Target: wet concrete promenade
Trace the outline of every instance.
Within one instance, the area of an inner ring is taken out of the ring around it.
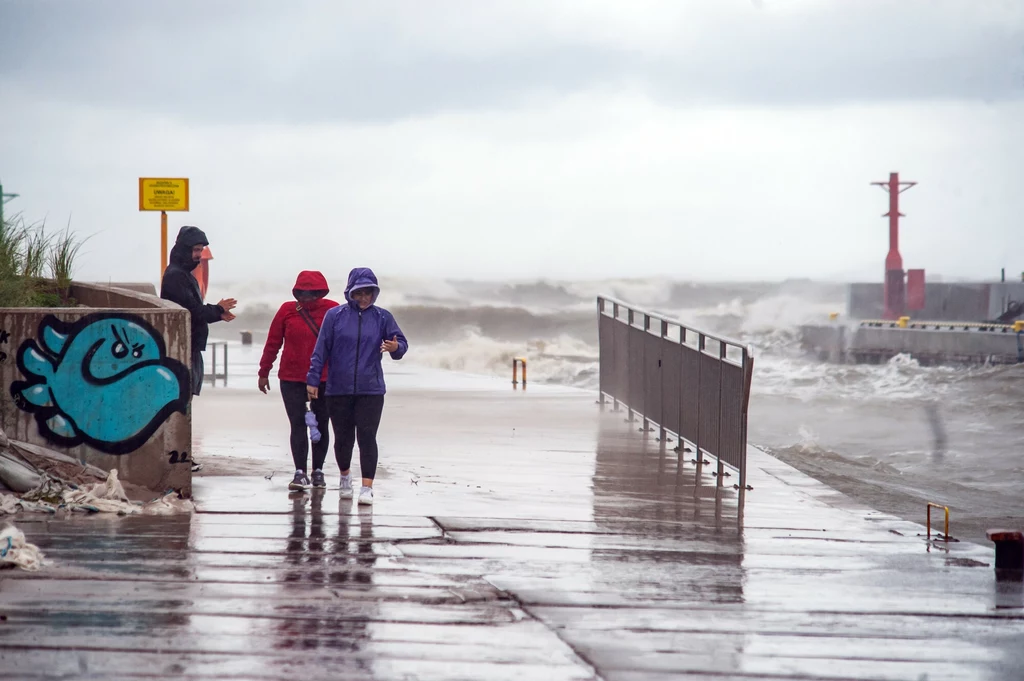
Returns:
[[[767,455],[751,450],[744,528],[738,531],[735,490],[718,490],[708,470],[696,481],[692,453],[679,457],[615,413],[599,411],[592,393],[538,385],[517,393],[506,382],[388,365],[390,389],[380,438],[382,459],[374,508],[338,500],[336,465],[329,459],[327,492],[290,494],[286,425],[279,395],[208,387],[196,405],[196,455],[207,467],[194,481],[197,514],[171,518],[18,518],[18,524],[55,564],[42,572],[0,574],[0,678],[420,679],[600,679],[632,681],[679,679],[1024,679],[1024,618],[1019,587],[995,584],[992,548],[962,542],[928,548],[921,526],[865,509]]]

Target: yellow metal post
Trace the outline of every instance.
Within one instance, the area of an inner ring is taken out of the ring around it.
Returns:
[[[939,508],[943,509],[945,514],[944,535],[944,541],[949,542],[949,511],[948,507],[928,502],[926,516],[926,532],[928,541],[930,541],[930,529],[931,525],[930,520],[930,513],[932,508]]]
[[[901,328],[907,328],[908,323],[910,320],[910,316],[901,316],[898,320],[898,326]]]
[[[512,362],[513,376],[512,382],[514,386],[518,386],[518,366],[521,362],[523,371],[522,373],[523,377],[522,381],[524,389],[525,389],[527,381],[527,362],[525,358],[513,358]]]
[[[168,262],[168,228],[167,215],[166,211],[161,211],[161,262],[160,266],[161,280]]]

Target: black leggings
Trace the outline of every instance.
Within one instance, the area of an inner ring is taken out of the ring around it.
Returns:
[[[291,428],[290,443],[295,470],[307,471],[307,457],[309,449],[309,438],[305,418],[307,397],[306,384],[302,382],[281,380],[279,386]],[[323,399],[311,401],[310,406],[316,417],[321,436],[320,442],[313,444],[313,470],[322,469],[330,442],[328,407]]]
[[[359,444],[361,477],[374,480],[378,459],[378,451],[376,436],[381,418],[384,402],[384,395],[327,396],[328,408],[336,440],[335,451],[337,461],[340,471],[350,470],[354,444],[357,439]]]

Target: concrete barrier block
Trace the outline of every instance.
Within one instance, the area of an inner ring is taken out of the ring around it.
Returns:
[[[132,307],[105,308],[0,309],[0,425],[9,437],[53,449],[105,470],[117,469],[120,479],[160,493],[170,488],[191,495],[190,326],[188,314],[181,308],[143,293],[93,290],[75,298],[97,298]]]

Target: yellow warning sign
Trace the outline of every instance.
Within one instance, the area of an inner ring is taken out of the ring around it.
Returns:
[[[139,178],[139,211],[189,211],[189,180],[185,178]]]

